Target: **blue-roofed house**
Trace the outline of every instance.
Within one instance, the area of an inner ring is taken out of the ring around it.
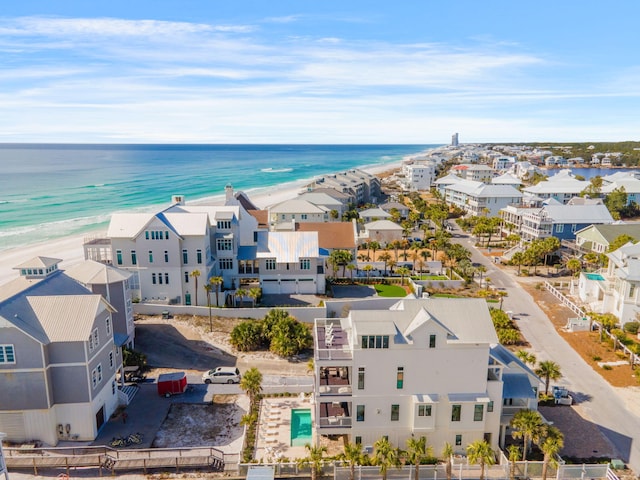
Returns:
[[[7,434],[7,440],[17,442],[38,440],[53,446],[60,441],[92,441],[120,403],[126,403],[129,399],[117,388],[116,374],[122,367],[122,351],[114,342],[113,308],[101,295],[93,293],[57,268],[60,260],[46,257],[36,257],[16,267],[20,274],[18,278],[0,287],[0,430]]]

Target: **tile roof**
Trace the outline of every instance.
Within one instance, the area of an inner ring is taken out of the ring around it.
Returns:
[[[355,235],[353,222],[302,222],[296,224],[296,231],[306,232],[310,231],[314,231],[318,233],[318,241],[319,247],[330,250],[337,249],[352,249],[356,247]]]

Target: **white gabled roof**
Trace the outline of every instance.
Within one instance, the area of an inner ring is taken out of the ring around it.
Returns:
[[[275,258],[277,263],[296,263],[302,258],[315,258],[319,257],[318,232],[285,232],[279,231],[273,232],[259,232],[256,258]]]
[[[640,193],[640,180],[633,177],[626,177],[617,179],[611,183],[603,186],[602,185],[601,192],[607,194],[612,192],[616,189],[624,188],[625,192],[628,194],[635,194]]]
[[[445,187],[445,190],[463,193],[474,198],[488,198],[503,197],[520,198],[524,195],[511,185],[489,184],[471,180],[463,180]]]
[[[47,268],[54,265],[58,264],[63,260],[59,259],[50,257],[36,256],[12,268],[17,270],[27,268]]]
[[[359,212],[359,216],[362,218],[371,218],[375,217],[384,219],[393,216],[388,212],[380,208],[369,208],[371,209],[366,209]]]
[[[308,193],[301,194],[298,198],[302,200],[307,201],[315,205],[334,206],[339,208],[345,205],[342,202],[335,198],[325,193],[321,192],[306,192]]]
[[[85,285],[103,284],[110,284],[124,281],[131,277],[132,273],[120,269],[91,260],[85,260],[85,261],[65,271],[67,275]]]
[[[445,176],[440,178],[437,180],[435,180],[434,184],[439,185],[448,185],[464,181],[460,176],[450,173]]]
[[[401,226],[389,220],[380,220],[371,222],[364,225],[365,230],[384,230],[393,231],[402,230]]]
[[[207,234],[208,220],[208,215],[205,213],[197,213],[164,213],[164,216],[168,222],[168,226],[172,228],[176,233],[182,237],[187,236],[204,236]]]
[[[590,185],[590,181],[585,181],[577,180],[573,175],[570,170],[565,169],[560,171],[555,175],[551,176],[535,185],[524,188],[524,191],[533,194],[546,194],[569,193],[577,194],[581,192]]]
[[[131,239],[136,237],[154,217],[154,214],[150,213],[115,213],[112,214],[110,223],[108,228],[107,235],[110,238],[126,238]]]
[[[492,184],[498,184],[517,185],[521,185],[521,180],[509,173],[504,173],[504,174],[494,178],[491,181]]]
[[[274,205],[269,208],[270,213],[290,214],[301,213],[324,213],[326,210],[308,201],[300,199],[291,199]]]

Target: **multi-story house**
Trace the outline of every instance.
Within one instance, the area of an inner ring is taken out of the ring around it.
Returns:
[[[404,299],[388,309],[367,309],[366,304],[351,310],[347,318],[317,319],[314,325],[315,424],[318,435],[346,435],[351,442],[366,446],[385,436],[392,444],[402,447],[408,438],[427,436],[429,444],[439,450],[448,441],[458,453],[464,453],[467,446],[474,441],[486,439],[494,449],[503,444],[510,418],[520,408],[536,408],[537,390],[540,380],[507,350],[498,346],[498,341],[485,300],[477,299]],[[468,321],[473,311],[473,321]]]
[[[92,292],[58,269],[59,259],[37,257],[16,267],[21,276],[0,288],[0,399],[0,431],[7,433],[7,440],[18,442],[36,439],[54,446],[60,440],[92,441],[118,406],[120,393],[116,383],[116,373],[122,366],[121,349],[114,344],[113,307],[100,295]]]
[[[313,191],[298,195],[298,199],[307,201],[329,212],[328,220],[337,220],[341,219],[343,213],[347,212],[348,206],[348,202],[337,199],[335,195],[330,195],[324,192]],[[337,216],[335,219],[331,216],[331,212],[335,210],[337,212]]]
[[[386,210],[379,207],[372,208],[361,210],[358,214],[359,218],[366,223],[375,221],[380,220],[391,219],[393,215]]]
[[[540,208],[530,208],[522,213],[522,221],[520,235],[525,242],[554,236],[561,240],[574,240],[576,232],[592,224],[610,224],[614,221],[606,206],[600,202],[575,205],[564,205],[557,202],[552,202]]]
[[[535,185],[523,188],[523,192],[527,193],[540,198],[544,200],[553,198],[559,202],[565,204],[572,198],[578,195],[590,185],[590,182],[576,179],[570,170],[560,170],[557,174],[550,177],[545,180],[540,182]]]
[[[65,273],[96,294],[102,295],[115,310],[112,314],[115,344],[119,347],[125,346],[134,349],[135,331],[131,290],[129,286],[130,273],[102,263],[91,260],[87,260],[68,269]]]
[[[592,273],[582,272],[579,279],[577,292],[580,299],[589,305],[590,309],[597,313],[611,313],[617,317],[622,325],[631,321],[637,321],[637,316],[640,312],[640,243],[634,244],[630,242],[614,251],[606,254],[609,260],[607,268],[599,273]]]
[[[457,175],[466,180],[476,181],[477,182],[490,183],[494,175],[494,170],[486,165],[476,164],[460,164],[451,168],[451,173]]]
[[[275,230],[287,229],[291,231],[293,222],[325,222],[330,220],[330,208],[314,204],[310,201],[298,197],[298,198],[287,200],[274,205],[270,206],[268,210],[270,229]]]
[[[402,183],[404,188],[409,191],[428,191],[431,187],[431,185],[435,177],[435,163],[412,163],[403,165],[402,170],[404,177]]]
[[[258,232],[257,239],[256,258],[258,262],[260,287],[265,294],[325,294],[324,258],[320,254],[317,232],[300,232]]]
[[[477,216],[488,214],[490,216],[497,216],[500,210],[508,205],[521,204],[522,194],[517,189],[510,185],[502,185],[486,184],[479,182],[468,180],[464,180],[444,187],[444,195],[445,201],[449,204],[460,208],[470,215]]]
[[[368,173],[357,169],[353,169],[347,171],[316,178],[308,188],[312,190],[319,188],[331,188],[349,195],[353,200],[353,205],[360,205],[368,203],[377,203],[381,196],[381,186],[380,179],[374,175]]]
[[[611,244],[614,240],[622,235],[627,235],[635,239],[640,241],[640,222],[635,222],[631,223],[624,223],[591,225],[576,232],[576,240],[575,242],[578,253],[587,253],[592,252],[601,254],[607,252]]]
[[[401,219],[408,219],[410,211],[410,208],[403,204],[399,202],[395,201],[390,201],[380,205],[380,208],[386,212],[391,213],[395,209],[399,214]]]

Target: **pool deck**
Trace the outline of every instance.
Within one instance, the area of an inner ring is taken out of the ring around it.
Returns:
[[[308,453],[304,446],[291,446],[291,409],[310,409],[312,414],[312,426],[313,422],[314,411],[311,397],[294,397],[264,398],[261,403],[260,414],[258,425],[257,440],[255,459],[267,463],[276,462],[283,458],[293,459],[306,457]]]

